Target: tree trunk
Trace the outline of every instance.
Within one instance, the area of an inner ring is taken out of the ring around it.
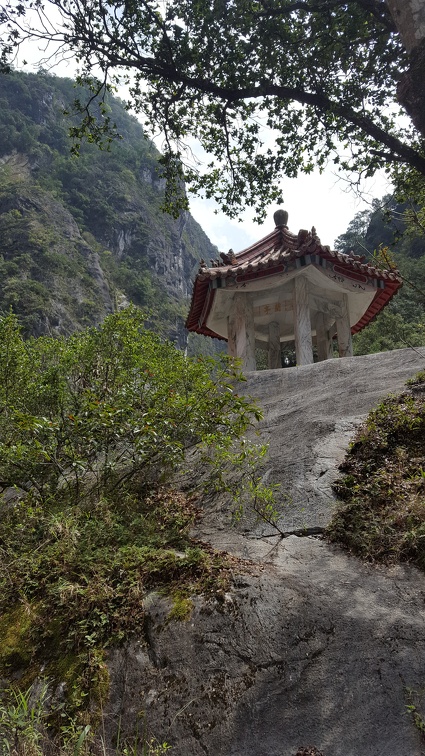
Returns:
[[[425,138],[425,89],[424,85],[425,79],[425,3],[414,0],[386,0],[388,6],[410,60],[410,69],[401,77],[398,87],[398,99],[410,116],[415,126]]]

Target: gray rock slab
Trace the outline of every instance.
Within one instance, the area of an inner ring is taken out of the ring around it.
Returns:
[[[285,530],[326,525],[334,510],[335,503],[331,486],[337,475],[338,465],[342,462],[349,442],[358,426],[366,416],[386,395],[402,390],[406,380],[424,367],[425,349],[406,349],[357,357],[330,360],[316,364],[279,370],[271,370],[248,373],[246,384],[241,384],[241,389],[256,399],[264,411],[264,418],[259,427],[261,441],[269,444],[269,454],[262,468],[269,481],[280,485],[282,508],[282,524]]]
[[[425,752],[423,739],[407,710],[410,690],[415,692],[417,708],[424,713],[425,648],[424,577],[411,568],[385,569],[368,566],[315,539],[290,537],[274,548],[257,540],[250,554],[259,558],[248,573],[235,576],[228,594],[208,603],[196,597],[191,618],[183,623],[168,620],[169,605],[165,599],[153,597],[147,611],[147,644],[137,643],[113,652],[109,665],[115,684],[105,719],[110,734],[119,720],[122,734],[130,733],[141,711],[147,732],[172,745],[172,756],[295,756],[298,746],[315,746],[327,756],[419,756]]]
[[[138,640],[110,653],[111,692],[104,719],[107,742],[112,743],[119,729],[122,740],[138,731],[171,744],[173,756],[295,756],[299,747],[315,746],[326,756],[425,756],[425,739],[407,707],[413,704],[425,722],[425,578],[419,571],[408,567],[386,568],[367,565],[319,539],[291,536],[282,540],[245,526],[245,532],[229,526],[228,503],[219,497],[204,501],[203,517],[196,530],[197,536],[248,561],[236,571],[227,593],[208,599],[194,596],[192,616],[182,623],[169,618],[170,601],[153,594],[146,599],[146,622]],[[271,444],[264,470],[273,482],[280,483],[291,500],[284,513],[285,528],[327,524],[334,506],[331,485],[352,433],[360,421],[386,394],[402,389],[406,379],[423,367],[423,358],[412,349],[333,361],[305,367],[248,374],[247,392],[257,397],[265,410],[260,433]]]

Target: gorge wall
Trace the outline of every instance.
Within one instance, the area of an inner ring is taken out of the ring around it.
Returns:
[[[217,250],[187,211],[175,219],[160,210],[164,197],[164,183],[160,176],[159,153],[151,142],[145,138],[141,125],[125,111],[123,103],[113,98],[108,99],[107,110],[120,135],[102,150],[94,143],[81,143],[78,158],[72,154],[73,144],[68,130],[78,122],[78,115],[71,116],[75,97],[86,98],[88,93],[75,88],[74,81],[51,76],[44,72],[29,74],[14,72],[0,75],[0,269],[3,283],[0,295],[0,311],[7,312],[11,306],[17,312],[27,335],[64,334],[101,322],[107,313],[130,301],[151,312],[151,321],[156,330],[172,339],[180,347],[186,347],[187,335],[184,326],[193,277],[201,258],[217,257]]]

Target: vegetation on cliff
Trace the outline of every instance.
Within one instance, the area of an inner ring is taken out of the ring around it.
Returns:
[[[421,224],[421,210],[416,206],[398,202],[392,197],[388,196],[373,202],[371,210],[364,210],[357,214],[344,233],[335,242],[335,248],[347,254],[351,251],[364,256],[366,261],[388,268],[394,267],[398,268],[404,281],[404,285],[391,302],[372,324],[353,337],[354,353],[359,355],[411,346],[416,347],[425,344],[425,238],[424,229]]]
[[[183,324],[190,292],[191,278],[200,258],[216,256],[216,250],[194,220],[185,212],[176,221],[161,211],[165,188],[158,175],[159,152],[145,137],[141,125],[126,112],[121,102],[111,97],[107,104],[108,117],[118,126],[122,138],[101,152],[96,144],[84,143],[77,158],[71,152],[73,143],[68,131],[75,121],[64,111],[72,111],[76,94],[74,81],[47,75],[13,72],[0,75],[0,263],[5,284],[0,295],[0,312],[7,313],[11,305],[19,316],[26,335],[68,334],[77,329],[101,322],[107,313],[126,301],[151,309],[155,330],[167,335],[182,346],[187,342]]]
[[[390,396],[370,413],[365,423],[357,432],[341,469],[343,475],[334,487],[342,503],[328,530],[331,540],[343,544],[354,553],[369,560],[390,563],[409,561],[425,572],[425,375],[423,371],[410,381],[407,390],[399,396]]]
[[[21,692],[41,675],[49,679],[51,731],[58,733],[72,722],[80,728],[95,724],[99,708],[109,692],[104,650],[135,635],[144,638],[144,603],[153,590],[172,596],[170,619],[184,619],[190,614],[192,594],[222,595],[233,559],[189,538],[189,529],[197,514],[194,492],[175,489],[174,476],[181,471],[188,449],[202,450],[205,465],[210,458],[213,484],[222,470],[216,458],[226,459],[232,447],[235,457],[247,458],[245,432],[260,416],[257,408],[234,391],[233,384],[242,377],[224,360],[190,359],[145,328],[142,313],[130,307],[121,313],[108,316],[99,329],[90,329],[68,338],[22,339],[15,315],[0,319],[0,484],[3,491],[0,530],[0,676],[15,679]]]

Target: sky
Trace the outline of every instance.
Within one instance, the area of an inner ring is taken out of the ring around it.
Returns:
[[[333,247],[336,238],[345,231],[357,212],[369,208],[373,199],[379,199],[392,190],[383,174],[378,174],[365,185],[361,187],[361,196],[329,166],[321,175],[318,171],[294,179],[282,178],[283,207],[289,214],[288,229],[296,235],[301,228],[309,230],[314,226],[323,244]],[[278,207],[270,207],[266,220],[261,226],[253,222],[253,211],[247,210],[240,220],[231,220],[220,211],[212,200],[206,200],[190,195],[190,211],[207,235],[220,251],[228,251],[231,247],[236,254],[268,234],[274,229],[273,214]],[[47,53],[34,42],[23,46],[14,64],[16,68],[28,71],[37,70],[41,58]],[[72,59],[64,61],[58,60],[52,65],[51,72],[59,76],[73,77],[76,72],[76,65]],[[126,100],[126,91],[118,91],[119,96]]]
[[[284,204],[282,206],[289,214],[288,227],[291,232],[297,234],[300,229],[310,230],[314,226],[323,244],[333,247],[336,238],[347,230],[348,225],[357,212],[369,208],[373,199],[379,199],[392,190],[383,173],[375,176],[363,189],[361,197],[330,169],[321,174],[317,172],[294,179],[283,179],[282,184]],[[246,211],[241,221],[228,219],[221,213],[215,214],[216,207],[213,202],[195,198],[190,201],[192,214],[215,245],[222,251],[228,251],[231,247],[236,254],[273,231],[274,227],[273,215],[277,207],[270,207],[266,220],[261,226],[252,221],[252,211]]]

